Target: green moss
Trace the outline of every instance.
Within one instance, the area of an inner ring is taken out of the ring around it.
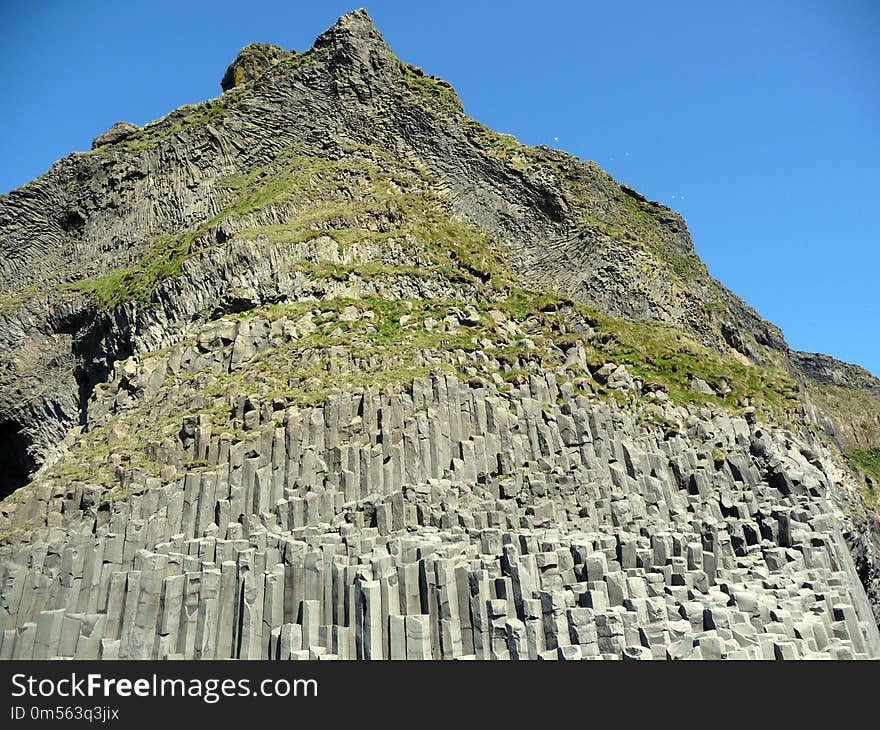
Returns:
[[[856,449],[850,452],[848,456],[851,463],[859,468],[879,483],[880,483],[880,448],[875,448],[868,449]]]
[[[233,192],[233,199],[224,211],[228,215],[239,215],[260,211],[271,205],[287,203],[305,204],[318,202],[327,203],[326,198],[338,190],[341,184],[378,171],[376,165],[364,156],[354,156],[333,160],[314,155],[306,155],[293,148],[287,148],[279,153],[274,165],[254,167],[249,173],[230,176],[221,181],[220,185]]]
[[[151,402],[139,402],[135,407],[114,416],[114,427],[127,435],[110,445],[110,426],[105,424],[99,425],[88,430],[71,446],[69,454],[50,468],[46,477],[66,484],[76,482],[105,486],[108,490],[103,495],[104,501],[117,501],[127,496],[127,491],[118,484],[117,464],[128,470],[137,470],[151,476],[158,476],[162,465],[152,461],[148,456],[148,443],[172,436],[179,432],[181,425],[180,419],[175,417],[156,418],[150,411]]]
[[[505,310],[519,322],[532,323],[533,332],[548,337],[559,347],[581,341],[593,368],[609,362],[626,365],[632,374],[643,381],[661,384],[674,402],[699,404],[710,402],[734,409],[754,405],[764,417],[787,421],[801,407],[796,383],[780,368],[744,364],[731,356],[711,351],[690,338],[674,326],[652,321],[629,322],[604,316],[586,306],[551,294],[512,289],[507,300],[492,305]],[[704,395],[691,390],[691,380],[698,377],[717,390],[718,395]],[[570,317],[576,313],[590,325],[590,333],[569,332]]]
[[[246,436],[241,423],[234,420],[231,406],[236,394],[255,395],[263,401],[279,399],[289,406],[319,406],[333,390],[375,386],[404,385],[435,372],[455,375],[465,382],[493,382],[501,392],[517,388],[533,373],[562,367],[565,349],[580,342],[590,363],[597,366],[610,361],[626,364],[636,377],[662,384],[674,402],[703,404],[707,401],[735,408],[746,400],[768,413],[781,413],[797,402],[792,383],[776,370],[744,365],[717,353],[711,353],[672,328],[650,323],[627,323],[603,317],[582,306],[552,294],[512,288],[505,297],[485,287],[483,296],[467,303],[475,310],[462,319],[460,300],[389,300],[378,297],[267,305],[235,316],[297,320],[310,313],[315,330],[290,341],[277,341],[251,358],[243,369],[230,372],[207,370],[168,376],[163,392],[180,394],[173,416],[156,416],[155,404],[148,399],[113,417],[114,429],[127,435],[112,440],[108,424],[93,429],[72,445],[69,456],[54,466],[48,476],[63,481],[107,485],[108,489],[118,484],[118,467],[157,476],[162,466],[148,459],[148,443],[176,437],[185,415],[209,415],[215,431],[229,433],[236,442]],[[690,391],[690,378],[699,376],[720,389],[726,382],[732,391],[725,396],[704,396]],[[575,368],[570,375],[578,393],[589,394],[595,384]],[[501,312],[518,324],[519,332],[493,325],[492,313]],[[577,318],[590,324],[586,332],[571,332],[570,323]],[[351,306],[360,311],[353,321],[341,321],[340,313]],[[459,318],[459,327],[447,331],[443,321],[454,312]],[[631,395],[606,391],[605,396],[625,403]],[[470,353],[482,349],[489,360],[471,358]],[[208,469],[206,464],[189,463],[185,469]],[[672,434],[676,424],[658,424]],[[724,454],[712,453],[717,462]]]
[[[521,172],[542,167],[558,172],[558,167],[555,161],[551,159],[540,149],[522,144],[513,135],[500,133],[489,128],[470,118],[463,118],[462,123],[471,142],[486,154],[502,164],[509,166]]]
[[[493,240],[470,223],[452,215],[447,202],[434,191],[434,181],[425,172],[370,147],[335,140],[343,154],[336,159],[306,154],[294,149],[283,150],[271,167],[258,167],[245,174],[233,175],[220,182],[229,200],[219,214],[177,237],[162,236],[154,240],[136,264],[125,269],[69,285],[73,289],[90,293],[107,308],[128,300],[148,302],[159,283],[180,273],[183,262],[192,254],[194,240],[207,234],[222,220],[252,215],[273,206],[292,211],[284,224],[244,228],[238,235],[239,239],[264,235],[277,242],[301,243],[325,234],[335,240],[340,254],[355,244],[368,241],[381,246],[392,238],[410,260],[420,262],[418,266],[402,268],[407,275],[432,270],[452,281],[501,289],[514,280]],[[338,278],[351,273],[334,263],[315,265],[304,262],[300,270],[317,269]],[[388,274],[388,268],[362,261],[360,274]],[[200,252],[212,247],[209,240]]]
[[[463,110],[461,102],[453,88],[449,83],[425,73],[422,69],[395,59],[396,65],[400,72],[402,80],[407,87],[418,96],[429,109],[444,112],[455,111],[459,112]]]
[[[234,97],[225,95],[215,99],[194,105],[188,113],[181,115],[178,110],[167,117],[147,125],[118,144],[117,148],[130,152],[137,152],[153,148],[160,143],[166,141],[190,128],[203,126],[221,124]]]
[[[150,302],[156,286],[167,278],[179,274],[183,262],[190,253],[193,240],[207,230],[208,224],[203,226],[177,237],[163,236],[158,237],[141,258],[139,262],[132,267],[91,279],[86,279],[67,285],[67,289],[92,295],[103,307],[111,308],[128,299],[145,303]]]
[[[681,279],[687,281],[705,278],[708,278],[708,273],[703,263],[695,253],[684,255],[670,251],[665,251],[662,255],[667,264],[669,269],[673,272]]]
[[[730,356],[711,351],[689,338],[674,327],[656,322],[625,322],[591,314],[599,323],[596,334],[591,339],[592,346],[609,361],[627,364],[635,375],[643,379],[661,382],[675,401],[682,403],[702,403],[708,401],[734,408],[754,405],[764,416],[785,420],[800,407],[796,384],[781,369],[744,364]],[[693,378],[702,379],[722,395],[703,395],[690,389]]]
[[[280,60],[276,65],[287,71],[293,70],[305,65],[319,57],[320,52],[314,49],[310,49],[302,53],[297,53],[293,52],[288,56]]]
[[[851,467],[864,473],[870,479],[870,484],[861,490],[863,498],[868,506],[875,511],[880,511],[880,495],[876,492],[880,482],[880,448],[875,447],[868,449],[854,449],[845,455],[847,461]]]
[[[35,282],[1,294],[0,295],[0,315],[4,314],[18,308],[21,304],[35,296],[42,291],[44,284],[41,282]]]
[[[535,292],[515,287],[510,287],[507,298],[502,305],[516,320],[521,321],[532,315],[550,312],[558,312],[564,307],[575,307],[574,301],[556,294],[547,292]]]

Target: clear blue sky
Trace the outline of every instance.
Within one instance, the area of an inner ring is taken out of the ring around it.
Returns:
[[[712,273],[782,328],[793,348],[824,352],[863,365],[880,375],[880,201],[880,5],[874,0],[703,2],[629,0],[625,2],[413,2],[373,0],[366,7],[397,55],[453,82],[471,116],[528,144],[546,143],[598,162],[619,179],[684,214],[698,250]],[[223,71],[242,45],[259,40],[302,51],[341,14],[357,6],[358,1],[261,1],[35,2],[0,0],[2,106],[0,110],[0,192],[12,189],[41,173],[68,151],[89,149],[91,139],[120,118],[142,124],[182,105],[217,95]]]

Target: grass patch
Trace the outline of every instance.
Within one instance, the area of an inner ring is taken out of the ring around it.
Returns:
[[[136,265],[92,279],[86,279],[66,285],[66,289],[83,292],[91,296],[104,307],[110,309],[125,301],[132,300],[144,303],[149,303],[156,288],[162,281],[180,273],[181,266],[190,253],[193,241],[207,230],[208,224],[177,237],[165,236],[158,237]]]
[[[628,322],[591,314],[599,325],[590,340],[597,353],[607,360],[628,365],[632,373],[646,381],[660,382],[674,401],[681,403],[704,403],[708,401],[735,409],[752,405],[765,417],[787,422],[800,407],[797,385],[785,372],[777,368],[744,364],[730,356],[711,351],[669,325],[653,321]],[[702,379],[716,391],[717,395],[706,395],[694,392],[690,382],[695,378]]]
[[[365,146],[339,143],[341,155],[337,159],[307,155],[288,148],[271,167],[256,167],[247,174],[229,176],[220,183],[230,200],[219,214],[177,237],[162,236],[155,239],[137,263],[125,269],[71,284],[67,288],[92,294],[105,308],[130,300],[149,302],[161,281],[179,274],[183,263],[192,253],[193,243],[224,219],[246,218],[272,207],[289,214],[286,223],[245,227],[237,234],[240,239],[264,235],[274,241],[298,244],[326,234],[337,242],[339,255],[355,244],[369,241],[381,245],[393,238],[411,263],[401,266],[405,273],[433,270],[453,281],[501,289],[514,280],[493,240],[470,223],[453,217],[448,204],[432,190],[433,180],[422,171]],[[363,262],[362,274],[389,273],[389,268]],[[332,263],[316,267],[335,276],[349,273]],[[302,271],[314,269],[315,265],[303,261]]]
[[[188,112],[181,114],[181,110],[176,110],[163,119],[150,123],[140,130],[118,143],[115,147],[130,152],[137,152],[147,150],[184,132],[191,128],[220,124],[226,115],[229,105],[234,99],[240,98],[241,94],[234,97],[223,96],[194,105]]]
[[[0,316],[17,308],[24,302],[38,294],[43,289],[43,282],[35,282],[4,293],[0,297]]]
[[[485,287],[475,300],[389,300],[378,297],[269,304],[230,318],[288,319],[294,328],[306,314],[312,322],[291,339],[280,337],[255,354],[242,369],[231,371],[215,368],[167,376],[162,393],[176,393],[174,407],[156,410],[154,400],[138,401],[112,417],[112,423],[95,426],[72,445],[68,456],[52,468],[47,478],[100,485],[119,491],[119,470],[157,476],[162,465],[151,461],[151,445],[177,437],[185,415],[209,415],[215,433],[228,433],[235,442],[247,436],[232,407],[238,395],[254,396],[263,402],[282,400],[286,406],[308,407],[320,405],[334,390],[410,384],[414,378],[440,373],[455,375],[463,382],[480,382],[509,393],[534,373],[562,368],[568,347],[581,342],[591,369],[610,361],[626,364],[634,376],[663,385],[674,402],[703,405],[708,401],[733,408],[748,402],[768,414],[782,412],[798,403],[793,384],[778,370],[745,365],[709,351],[673,329],[651,323],[627,323],[603,317],[585,307],[551,294],[512,288],[505,295]],[[566,372],[577,392],[597,392],[624,402],[630,397],[616,392],[605,393],[582,369],[569,365]],[[691,377],[700,377],[713,385],[730,387],[726,395],[706,396],[689,390]],[[571,323],[578,318],[588,323],[584,331],[571,332]],[[204,463],[184,463],[185,470],[209,469]],[[339,316],[353,306],[357,316]],[[112,499],[116,492],[107,492],[103,499]]]
[[[880,430],[877,423],[877,414],[880,409],[880,398],[876,392],[863,388],[842,386],[808,381],[808,389],[813,400],[834,422],[838,432],[838,436],[846,450],[852,451],[860,449],[862,444],[880,443]]]
[[[764,417],[788,422],[801,407],[797,384],[780,368],[744,364],[731,356],[711,351],[671,325],[653,321],[630,322],[607,317],[586,306],[552,294],[512,289],[506,301],[494,304],[520,322],[531,323],[531,335],[543,335],[558,346],[568,346],[580,340],[593,368],[608,362],[626,365],[632,374],[644,381],[661,384],[674,402],[696,404],[709,402],[736,410],[751,405]],[[717,391],[715,395],[704,395],[691,389],[693,378],[701,378]],[[589,326],[590,331],[585,333],[571,332],[569,328],[573,315],[579,315]]]
[[[402,81],[411,91],[422,99],[429,110],[444,112],[452,111],[463,112],[463,106],[453,87],[446,81],[426,74],[421,68],[405,63],[395,59],[397,67],[400,72]]]
[[[538,148],[522,144],[512,135],[497,132],[466,116],[462,121],[466,132],[471,142],[489,156],[502,164],[522,172],[542,167],[547,168],[558,173],[559,169],[557,163],[551,159]]]
[[[868,507],[876,512],[880,511],[880,497],[878,497],[877,488],[880,484],[880,448],[876,447],[868,449],[855,449],[844,455],[851,468],[861,471],[869,478],[871,483],[860,491]]]

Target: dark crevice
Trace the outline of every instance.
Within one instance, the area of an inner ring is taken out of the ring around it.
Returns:
[[[78,231],[83,228],[85,222],[85,218],[82,212],[76,209],[72,209],[63,213],[59,222],[62,229],[69,233]]]
[[[28,451],[29,443],[22,434],[20,424],[12,420],[0,421],[0,499],[4,498],[27,483],[30,473],[37,467]]]
[[[110,315],[89,308],[55,311],[51,332],[71,335],[74,339],[72,352],[76,361],[72,369],[76,390],[72,393],[67,385],[20,408],[16,416],[0,418],[0,500],[27,484],[42,463],[43,455],[52,449],[70,427],[77,423],[84,425],[86,420],[87,404],[97,384],[104,381],[112,370],[113,361],[131,355],[130,340],[113,337],[112,333],[119,329],[116,312]]]
[[[123,308],[118,308],[112,313],[100,313],[93,310],[86,310],[79,312],[77,317],[69,323],[69,330],[74,336],[73,352],[77,361],[73,373],[78,389],[79,420],[81,426],[86,424],[88,402],[96,386],[107,379],[112,370],[114,361],[125,359],[134,353],[130,338],[120,338],[114,335],[115,331],[128,333],[131,325]]]

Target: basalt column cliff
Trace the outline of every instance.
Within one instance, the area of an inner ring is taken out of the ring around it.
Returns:
[[[681,659],[871,658],[880,656],[880,566],[873,486],[880,467],[880,381],[858,367],[789,349],[780,331],[707,274],[680,215],[616,182],[595,164],[493,132],[467,116],[451,86],[396,58],[363,10],[345,15],[302,54],[259,43],[244,48],[222,78],[222,95],[141,127],[121,122],[0,203],[0,658]]]

